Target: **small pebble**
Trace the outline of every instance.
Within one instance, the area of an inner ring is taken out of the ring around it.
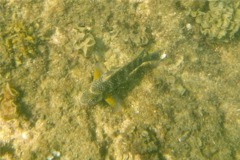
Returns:
[[[59,158],[61,154],[60,153],[59,151],[52,151],[52,155],[55,157]]]
[[[47,157],[47,160],[53,160],[54,158],[54,156],[50,155]]]
[[[164,52],[161,56],[161,59],[165,59],[167,56],[166,52],[165,54]]]
[[[186,26],[187,30],[191,30],[192,28],[192,26],[189,22]]]

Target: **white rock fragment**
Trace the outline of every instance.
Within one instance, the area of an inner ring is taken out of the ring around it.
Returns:
[[[24,131],[21,135],[21,137],[23,140],[27,140],[28,138],[28,134],[25,132]]]
[[[53,160],[54,158],[54,156],[50,155],[45,159],[48,160]]]
[[[191,30],[192,28],[192,26],[189,22],[186,26],[187,30]]]
[[[164,59],[168,56],[167,55],[166,53],[163,53],[160,58],[163,60]]]
[[[52,151],[52,155],[55,157],[59,158],[61,155],[62,154],[58,151]]]

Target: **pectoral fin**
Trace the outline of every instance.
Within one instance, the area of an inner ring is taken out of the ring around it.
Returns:
[[[106,70],[105,66],[101,63],[97,63],[95,66],[93,76],[93,80],[95,80],[99,79],[104,72],[106,72]]]
[[[110,95],[108,97],[107,95],[104,99],[105,102],[116,110],[117,110],[122,107],[122,103],[120,101],[116,96]]]
[[[105,67],[102,63],[97,63],[95,66],[94,72],[93,75],[93,80],[95,80],[99,79],[102,75],[103,74],[104,74],[108,73]],[[115,97],[117,96],[109,95],[105,97],[104,100],[105,102],[116,109],[117,108],[121,107],[121,104],[118,98]]]

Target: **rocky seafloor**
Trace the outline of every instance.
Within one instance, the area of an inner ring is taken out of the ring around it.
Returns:
[[[6,0],[0,2],[0,132],[0,160],[23,159],[70,160],[74,159],[93,160],[149,160],[210,159],[223,160],[240,159],[240,43],[239,23],[240,19],[240,6],[238,1],[192,1],[182,0],[178,1],[150,0],[56,0],[30,1]],[[93,80],[93,72],[97,63],[101,63],[109,70],[122,66],[136,57],[143,49],[150,53],[159,50],[167,56],[164,60],[151,66],[139,68],[132,79],[112,93],[121,100],[121,107],[116,109],[103,101],[92,107],[81,106],[80,100],[81,95]]]

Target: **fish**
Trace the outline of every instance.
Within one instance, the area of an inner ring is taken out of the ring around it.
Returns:
[[[115,106],[117,103],[112,96],[118,87],[127,82],[131,76],[139,67],[148,62],[160,60],[165,58],[164,55],[160,56],[160,51],[157,51],[153,53],[149,54],[147,53],[143,50],[135,59],[123,66],[117,69],[114,69],[101,74],[98,73],[106,70],[102,66],[98,64],[97,68],[100,71],[94,72],[94,79],[92,83],[90,85],[89,89],[84,91],[82,94],[80,101],[81,105],[86,106],[94,106],[101,101],[104,100],[111,106]]]

